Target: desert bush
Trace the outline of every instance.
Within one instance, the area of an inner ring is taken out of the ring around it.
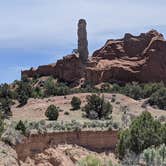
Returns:
[[[86,157],[79,161],[77,165],[80,166],[103,166],[102,161],[98,158],[96,156],[90,155]]]
[[[162,88],[156,91],[156,92],[151,95],[149,101],[150,105],[156,105],[161,109],[166,109],[166,88]]]
[[[164,85],[161,81],[161,83],[151,83],[143,84],[142,86],[144,94],[144,98],[150,97],[150,96],[158,90],[164,87]]]
[[[154,148],[156,147],[152,147],[144,150],[142,156],[143,156],[143,160],[144,160],[147,166],[162,166],[166,165],[166,145],[164,144],[160,145],[161,146]]]
[[[166,116],[162,115],[158,117],[158,120],[161,122],[166,122]]]
[[[20,81],[18,85],[18,87],[16,91],[17,93],[17,98],[20,104],[20,106],[21,106],[25,105],[30,97],[31,97],[32,93],[32,88],[29,82],[27,81]]]
[[[2,115],[4,118],[9,118],[7,117],[12,116],[11,107],[12,101],[8,98],[1,98],[0,101],[0,111]]]
[[[45,96],[56,96],[65,95],[69,94],[69,90],[70,91],[68,86],[63,83],[59,83],[55,82],[55,81],[54,79],[50,77],[45,83],[44,87],[45,91]]]
[[[44,93],[40,87],[36,87],[32,89],[32,97],[35,98],[43,98],[44,97]]]
[[[80,109],[81,102],[80,98],[74,96],[71,101],[71,105],[73,110],[77,110]]]
[[[23,105],[27,104],[29,97],[30,96],[26,96],[28,95],[23,91],[21,91],[18,96],[18,100],[20,104],[20,106],[25,106]]]
[[[57,120],[59,115],[59,109],[60,111],[59,107],[57,107],[54,105],[50,105],[47,109],[45,113],[45,116],[48,117],[49,120]]]
[[[24,136],[26,132],[26,128],[23,122],[20,120],[16,126],[15,129],[21,131],[21,132]]]
[[[124,88],[122,89],[122,93],[132,98],[137,100],[143,98],[144,95],[143,92],[142,88],[137,84],[126,84]]]
[[[14,98],[15,94],[14,96],[13,90],[12,92],[8,84],[4,83],[6,84],[1,84],[0,87],[0,98],[7,98],[11,99]]]
[[[66,111],[65,113],[64,111],[64,115],[69,115],[70,113]]]
[[[128,83],[122,86],[121,86],[117,84],[113,84],[111,90],[112,92],[124,94],[128,96],[137,100],[143,98],[147,98],[151,96],[153,94],[160,89],[165,87],[163,83],[162,82],[160,83],[148,83],[144,84],[132,83]]]
[[[1,136],[2,141],[4,141],[4,142],[9,144],[10,145],[15,145],[22,142],[22,141],[24,137],[21,133],[20,131],[16,130],[15,129],[16,123],[14,122],[10,122],[12,123],[7,126],[6,127],[2,135]]]
[[[144,112],[132,122],[129,128],[120,132],[119,137],[118,145],[117,146],[117,150],[120,158],[123,158],[127,150],[131,151],[137,154],[139,154],[145,149],[153,145],[156,146],[157,146],[162,143],[165,143],[166,139],[166,129],[165,124],[163,125],[158,121],[153,118],[150,113],[145,111],[146,112]]]
[[[87,104],[84,106],[82,110],[86,113],[86,116],[90,119],[109,119],[111,118],[112,110],[112,105],[107,101],[105,101],[104,96],[101,97],[95,94],[90,95],[92,96],[87,96]]]

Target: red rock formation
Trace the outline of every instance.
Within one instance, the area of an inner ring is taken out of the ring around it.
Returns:
[[[42,76],[53,76],[61,80],[71,83],[79,81],[80,78],[84,76],[83,75],[84,66],[81,61],[79,57],[75,54],[70,55],[66,56],[62,59],[57,61],[57,63],[53,64],[40,66],[36,69],[31,68],[30,70],[22,71],[22,75],[25,75],[29,77],[35,77],[35,75]]]
[[[140,36],[133,36],[130,34],[125,34],[124,39],[114,40],[108,40],[104,46],[100,49],[94,52],[93,57],[92,55],[92,60],[96,62],[94,66],[87,67],[85,77],[85,79],[96,84],[101,82],[110,81],[116,81],[114,80],[125,82],[130,82],[134,81],[143,82],[155,82],[162,81],[166,82],[166,42],[163,37],[163,35],[154,30],[148,31],[150,32],[140,34]]]
[[[40,76],[47,75],[52,75],[62,80],[69,82],[78,82],[82,78],[87,81],[96,84],[103,82],[115,81],[130,82],[134,81],[141,82],[157,82],[162,81],[166,82],[166,42],[163,37],[163,35],[154,30],[148,31],[150,32],[140,34],[139,36],[134,36],[130,34],[125,34],[124,38],[116,40],[108,40],[104,46],[100,49],[94,52],[93,56],[89,60],[86,64],[86,66],[82,63],[81,59],[75,54],[67,56],[60,60],[56,64],[41,66],[36,70],[32,69],[28,71],[23,71],[22,74],[31,77],[38,73]]]

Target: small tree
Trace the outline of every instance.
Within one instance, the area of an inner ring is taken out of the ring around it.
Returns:
[[[149,103],[152,105],[156,105],[161,109],[166,109],[166,88],[162,88],[158,90],[150,96]]]
[[[11,107],[11,100],[7,98],[3,98],[1,99],[0,100],[0,111],[1,111],[4,118],[9,118],[7,117],[12,116]]]
[[[59,107],[54,106],[56,105],[50,105],[47,109],[45,113],[45,116],[48,117],[49,120],[57,120],[59,115],[60,110]]]
[[[15,129],[21,131],[23,135],[24,134],[26,133],[26,128],[23,122],[20,120],[16,126]]]
[[[23,105],[27,104],[28,100],[28,97],[23,91],[19,94],[18,99],[18,100],[20,104],[20,106],[25,106]]]
[[[71,101],[72,108],[73,110],[77,110],[80,109],[81,101],[79,98],[74,96]]]
[[[17,93],[17,98],[20,104],[20,106],[22,106],[26,104],[28,100],[28,98],[30,98],[32,94],[32,89],[30,84],[29,83],[29,82],[20,81],[18,87],[16,91]]]
[[[100,119],[104,118],[105,119],[109,119],[111,118],[112,110],[112,105],[109,103],[111,102],[105,101],[104,96],[101,97],[95,94],[92,95],[87,97],[87,103],[84,107],[83,110],[86,114],[87,117],[91,119]]]

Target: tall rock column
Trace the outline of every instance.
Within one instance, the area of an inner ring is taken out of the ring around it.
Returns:
[[[88,43],[87,36],[86,25],[86,21],[84,19],[80,19],[78,23],[78,33],[77,31],[78,39],[78,48],[79,56],[81,60],[84,64],[87,62],[88,58],[88,53],[89,55],[88,48]]]

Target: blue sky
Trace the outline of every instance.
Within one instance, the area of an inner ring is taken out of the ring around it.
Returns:
[[[89,47],[90,53],[99,48],[105,43],[107,39],[122,37],[127,31],[136,35],[142,32],[145,32],[151,29],[156,29],[165,35],[166,35],[166,0],[89,0],[0,0],[0,76],[0,83],[7,82],[11,82],[16,79],[20,79],[20,70],[43,64],[51,63],[71,52],[75,48],[77,47],[77,38],[76,34],[77,22],[79,18],[85,18],[88,24],[87,28],[88,32]]]

